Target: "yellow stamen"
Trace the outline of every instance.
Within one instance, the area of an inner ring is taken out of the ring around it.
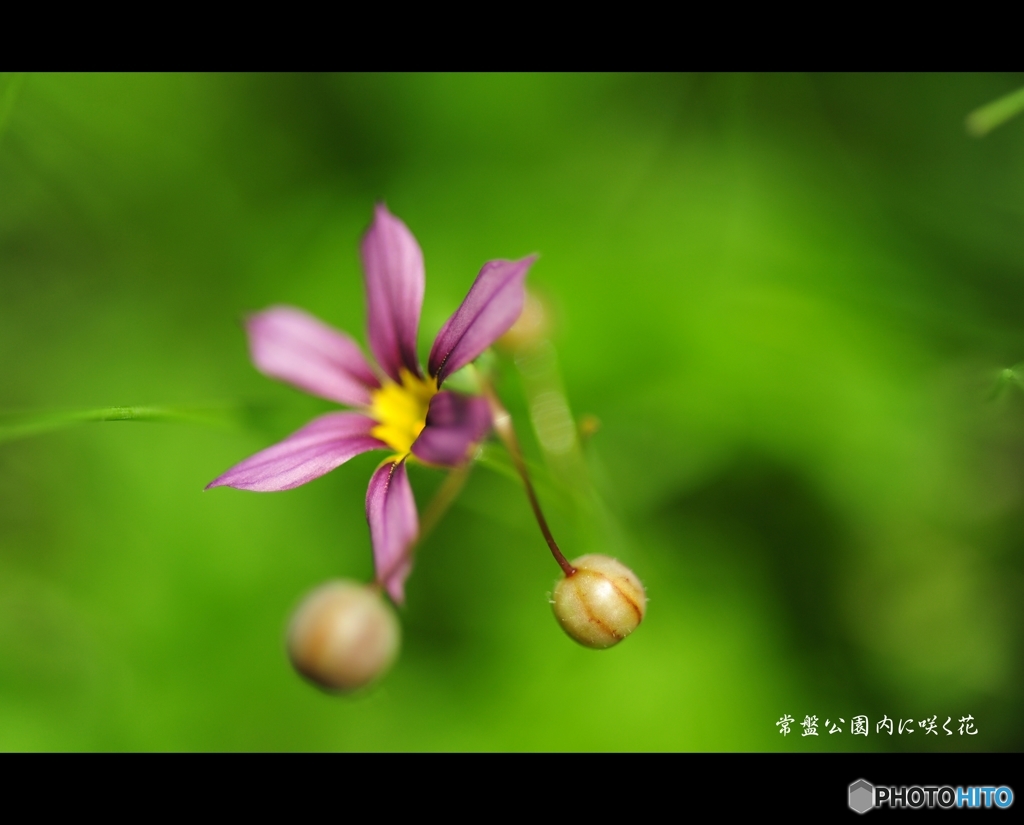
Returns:
[[[395,450],[395,458],[400,459],[408,456],[412,445],[423,429],[430,401],[437,392],[436,380],[430,377],[420,378],[403,368],[400,372],[401,384],[386,380],[380,389],[373,391],[370,413],[379,423],[370,433]]]

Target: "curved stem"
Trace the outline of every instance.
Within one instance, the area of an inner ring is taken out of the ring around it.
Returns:
[[[542,511],[527,469],[512,423],[511,415],[501,403],[488,380],[481,379],[482,388],[491,408],[494,429],[510,454],[526,490],[529,501],[541,531],[555,559],[562,569],[566,577],[570,577],[576,573],[576,569],[569,562],[560,550],[550,530]]]

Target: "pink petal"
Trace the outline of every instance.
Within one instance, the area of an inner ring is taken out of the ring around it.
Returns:
[[[370,527],[377,581],[385,587],[393,600],[399,604],[404,603],[404,583],[411,570],[412,564],[411,554],[419,529],[418,516],[404,461],[396,463],[386,463],[375,472],[369,483],[366,502],[367,517]]]
[[[393,216],[383,204],[377,204],[374,221],[363,238],[361,249],[367,297],[369,343],[379,365],[395,382],[401,382],[400,369],[404,367],[417,376],[422,375],[416,352],[417,331],[423,299],[425,278],[422,252],[414,237],[403,222]]]
[[[484,265],[463,302],[438,333],[430,354],[429,373],[438,377],[438,385],[449,375],[477,357],[515,323],[522,311],[525,299],[524,279],[536,256],[530,256],[517,261],[493,261]]]
[[[464,395],[449,391],[441,391],[432,398],[426,419],[426,425],[412,447],[413,454],[427,463],[451,467],[460,465],[468,459],[471,448],[487,434],[491,427],[491,414],[487,401],[479,397]]]
[[[249,317],[246,323],[252,359],[258,369],[264,374],[287,382],[317,396],[348,405],[365,406],[370,404],[370,389],[378,388],[380,384],[355,341],[343,333],[330,327],[307,313],[293,307],[277,306]]]
[[[210,483],[206,489],[222,486],[261,492],[287,490],[304,484],[327,473],[355,456],[370,450],[387,448],[385,444],[369,434],[377,422],[366,416],[350,412],[334,412],[317,418],[284,440],[252,456],[229,470]]]

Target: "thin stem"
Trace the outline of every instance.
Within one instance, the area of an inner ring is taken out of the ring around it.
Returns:
[[[424,512],[416,542],[416,546],[421,542],[432,532],[461,491],[468,477],[473,462],[467,462],[461,466],[451,470],[427,507]]]
[[[120,407],[108,407],[82,410],[0,413],[0,443],[60,429],[88,422],[113,421],[172,421],[218,425],[230,424],[249,409],[244,405],[222,405],[207,407],[150,407],[142,406]]]
[[[488,380],[481,378],[484,394],[490,404],[494,428],[510,454],[526,490],[528,498],[541,531],[555,559],[567,577],[573,576],[577,572],[560,550],[550,530],[542,511],[527,469],[512,423],[511,416],[501,403]]]

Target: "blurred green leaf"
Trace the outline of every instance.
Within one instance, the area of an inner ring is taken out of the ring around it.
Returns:
[[[4,134],[7,129],[16,101],[25,80],[25,73],[0,73],[0,143],[2,143]]]
[[[966,125],[968,133],[976,137],[983,137],[997,127],[1024,111],[1024,87],[997,99],[973,111],[967,116]]]

